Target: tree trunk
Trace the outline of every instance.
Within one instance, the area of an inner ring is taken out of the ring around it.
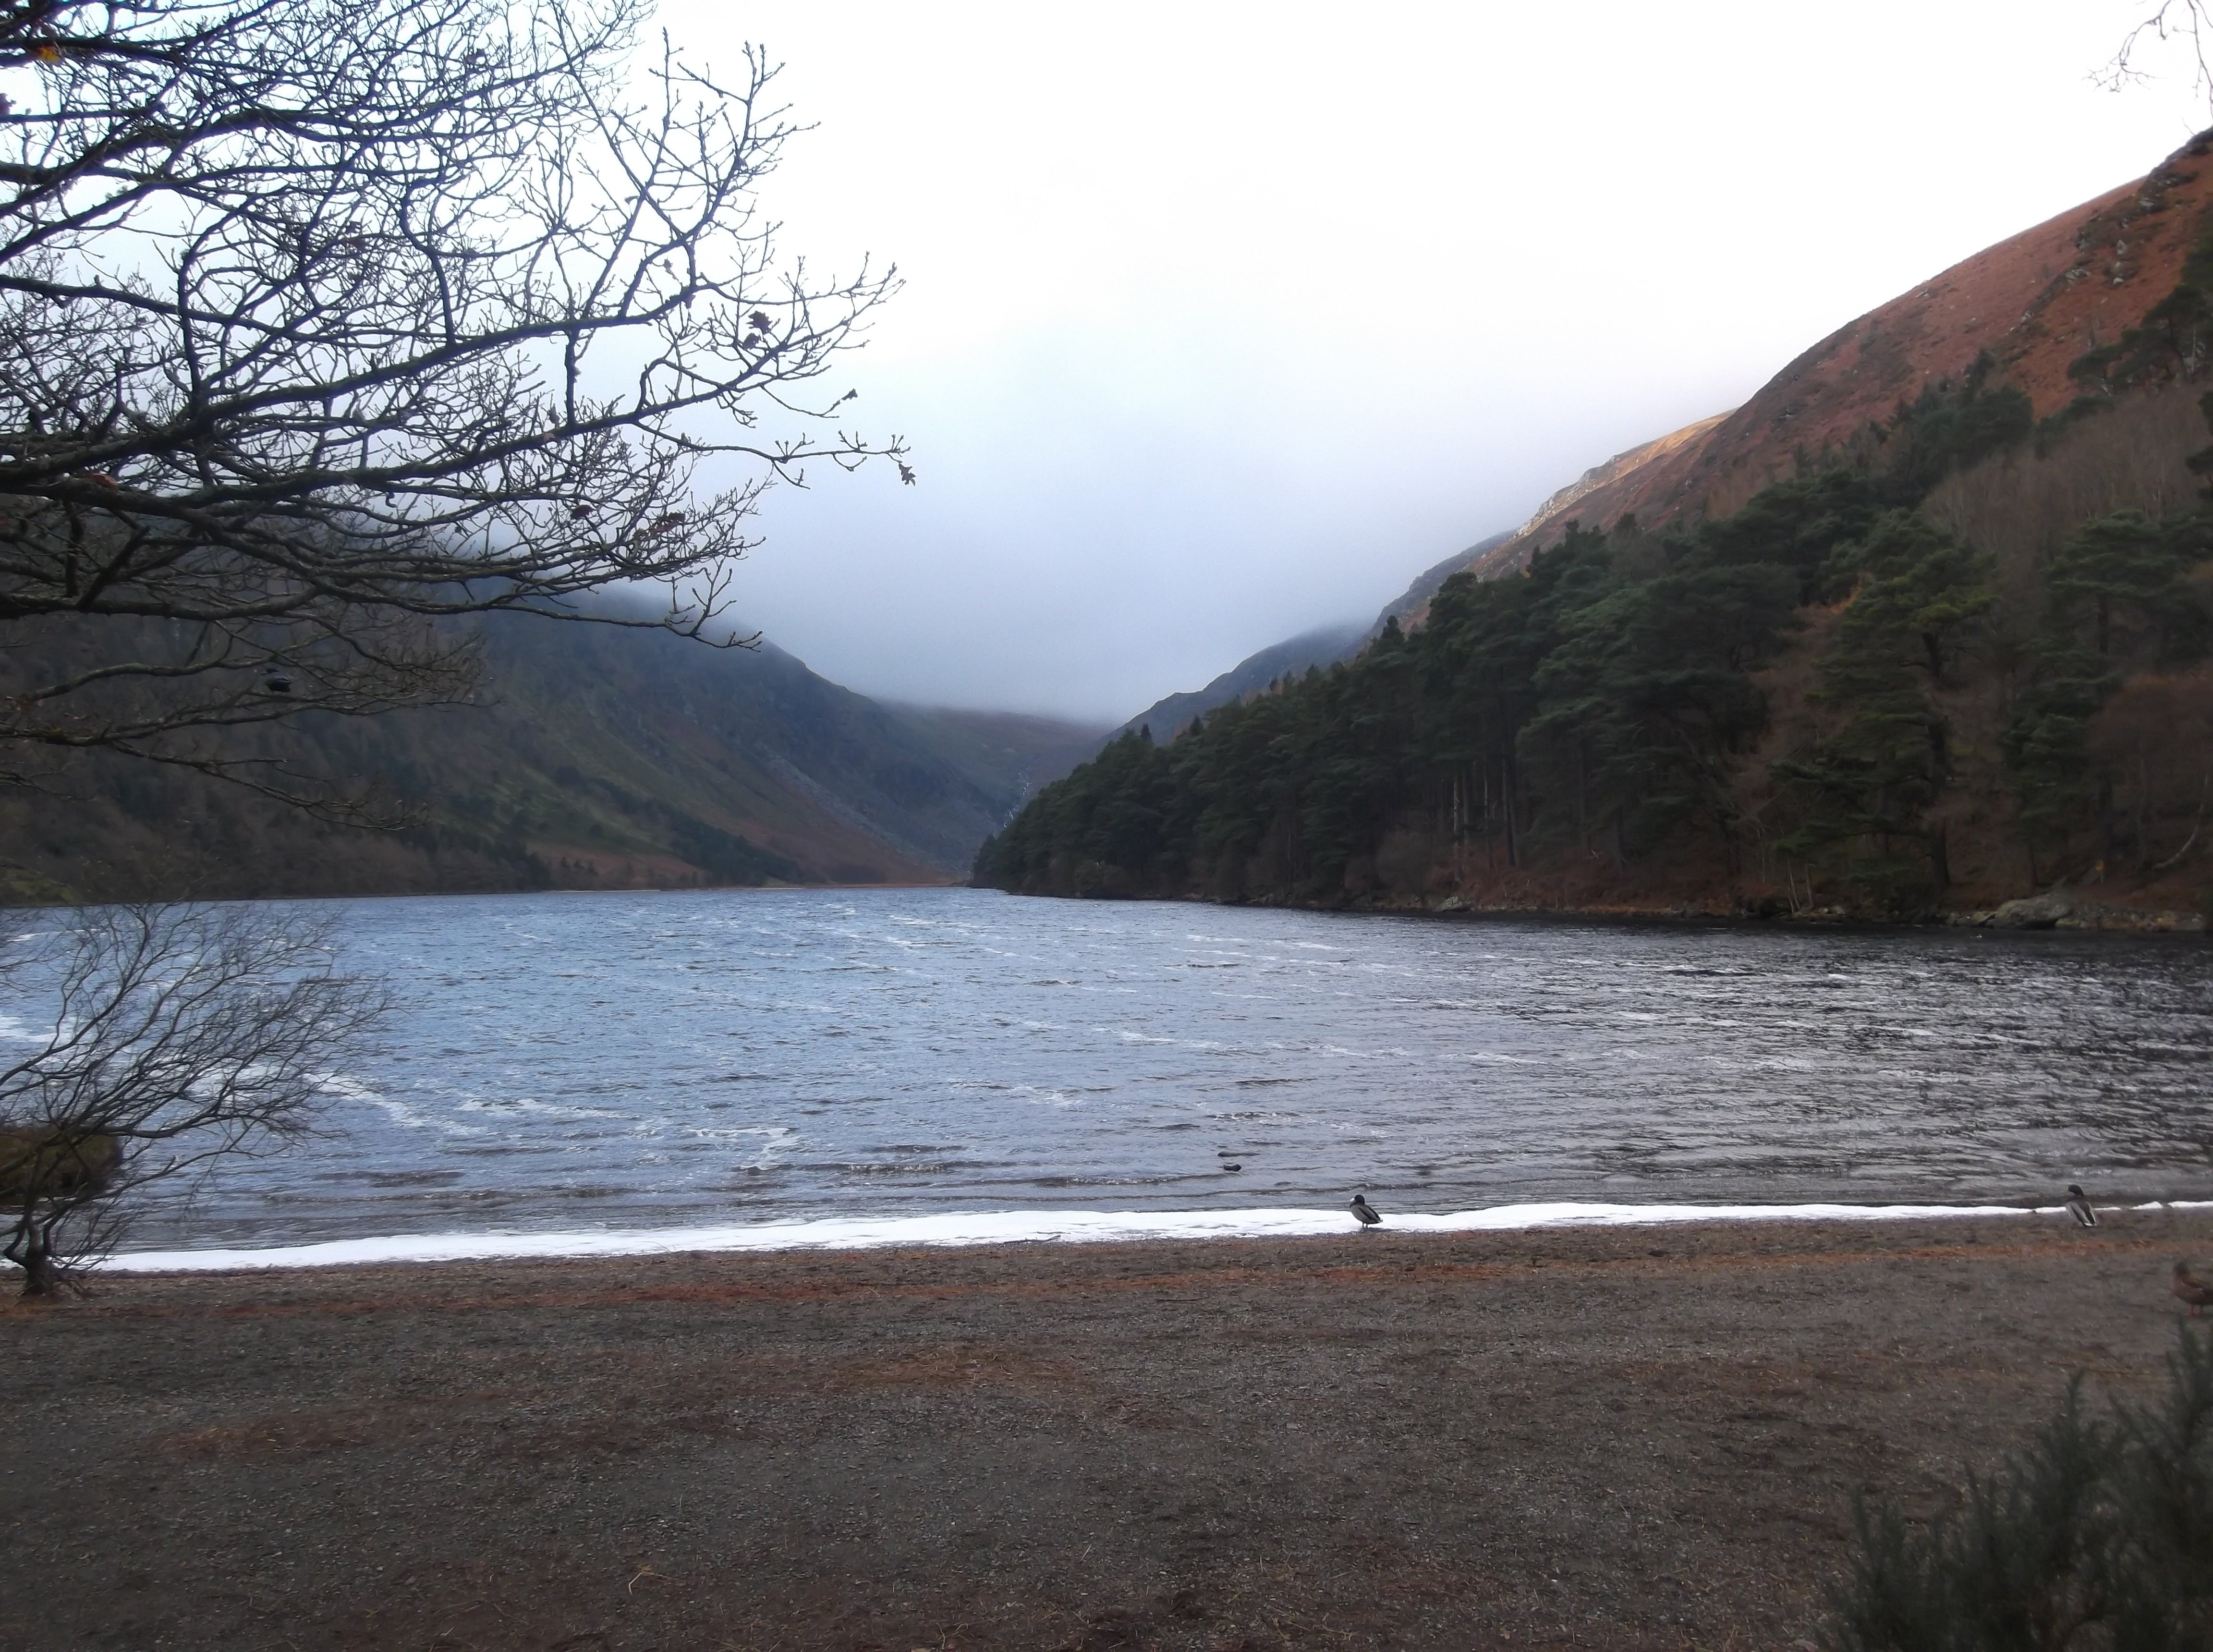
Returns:
[[[1578,737],[1575,745],[1576,798],[1576,819],[1579,849],[1586,857],[1590,852],[1587,798],[1586,752],[1583,741]]]
[[[2147,759],[2143,743],[2139,741],[2137,753],[2138,772],[2134,812],[2135,839],[2134,849],[2139,874],[2147,871],[2150,866],[2151,854],[2149,825],[2150,788]]]
[[[58,1281],[49,1234],[40,1222],[26,1219],[13,1236],[3,1254],[23,1270],[22,1297],[45,1297],[54,1294]]]
[[[2098,829],[2098,859],[2094,881],[2102,881],[2107,863],[2114,857],[2115,847],[2113,786],[2110,775],[2100,775],[2097,789]]]
[[[1504,821],[1507,859],[1509,869],[1520,866],[1515,803],[1515,777],[1510,749],[1501,753],[1500,770],[1502,803]]]
[[[1496,836],[1494,828],[1491,787],[1492,773],[1488,754],[1485,753],[1481,763],[1482,792],[1482,819],[1485,852],[1486,874],[1496,874]]]
[[[1453,883],[1457,891],[1465,881],[1464,850],[1465,819],[1463,806],[1463,777],[1460,769],[1456,765],[1450,777],[1450,802],[1451,817],[1450,837]]]

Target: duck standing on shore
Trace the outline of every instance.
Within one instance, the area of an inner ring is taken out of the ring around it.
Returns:
[[[2173,1264],[2171,1288],[2173,1294],[2188,1306],[2191,1317],[2199,1317],[2204,1308],[2213,1303],[2213,1288],[2192,1274],[2185,1261],[2178,1258]]]
[[[2069,1184],[2067,1190],[2069,1196],[2064,1207],[2079,1227],[2088,1228],[2098,1227],[2097,1216],[2082,1189],[2079,1185]]]
[[[1366,1200],[1363,1193],[1356,1193],[1350,1201],[1350,1208],[1361,1224],[1360,1230],[1364,1233],[1369,1228],[1381,1225],[1383,1218]]]

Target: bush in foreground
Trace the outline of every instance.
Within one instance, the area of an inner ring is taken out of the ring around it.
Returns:
[[[2116,1400],[2106,1418],[2087,1413],[2076,1377],[2057,1413],[2027,1448],[1988,1476],[1971,1476],[1963,1508],[1925,1531],[1911,1529],[1894,1504],[1856,1506],[1858,1545],[1850,1581],[1836,1591],[1828,1645],[1844,1652],[2059,1652],[2060,1649],[2111,1649],[2111,1652],[2171,1652],[2213,1647],[2213,1338],[2184,1326],[2168,1363],[2169,1387],[2161,1402],[2145,1406]]]

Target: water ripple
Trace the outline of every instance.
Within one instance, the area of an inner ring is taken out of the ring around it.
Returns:
[[[2043,1199],[2071,1180],[2114,1198],[2213,1197],[2213,948],[2163,937],[1474,923],[1211,908],[1196,933],[1188,905],[1067,904],[958,890],[463,897],[333,903],[351,966],[390,977],[407,1006],[376,1059],[329,1080],[332,1131],[296,1155],[225,1167],[189,1209],[164,1212],[137,1242],[296,1244],[374,1233],[447,1232],[471,1210],[504,1230],[573,1230],[583,1200],[608,1228],[919,1217],[938,1211],[1064,1208],[1071,1188],[1120,1209],[1167,1211],[1340,1204],[1353,1187],[1400,1211],[1544,1201],[1769,1203]]]

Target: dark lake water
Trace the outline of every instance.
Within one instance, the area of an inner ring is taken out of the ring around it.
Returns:
[[[389,978],[405,1006],[378,1055],[332,1081],[331,1134],[297,1154],[227,1167],[184,1213],[142,1229],[138,1244],[277,1244],[369,1234],[639,1228],[980,1210],[1336,1208],[1356,1187],[1391,1210],[1451,1211],[1512,1203],[2048,1202],[2070,1180],[2107,1198],[2213,1198],[2213,950],[2197,939],[1432,920],[1153,904],[1063,903],[960,890],[509,896],[334,902],[350,966]]]

